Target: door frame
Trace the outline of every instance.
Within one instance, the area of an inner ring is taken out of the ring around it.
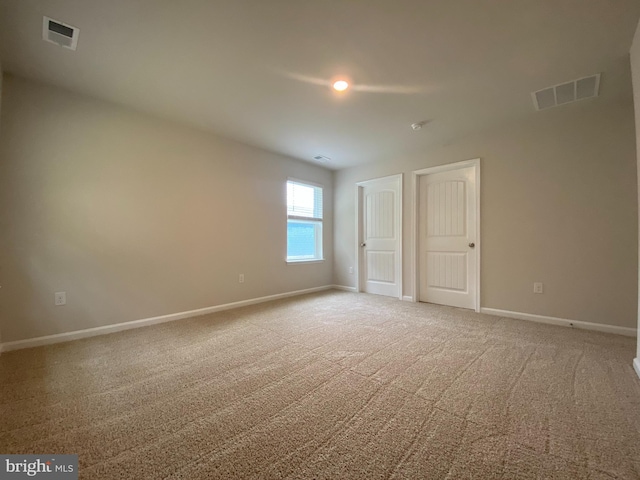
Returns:
[[[360,292],[364,291],[363,284],[365,280],[361,274],[364,258],[361,246],[363,235],[363,207],[362,194],[365,186],[373,185],[379,182],[383,182],[396,181],[398,185],[398,200],[395,206],[395,227],[398,234],[398,248],[396,252],[396,263],[398,267],[398,298],[403,300],[403,257],[402,253],[403,247],[403,239],[402,235],[403,223],[402,217],[403,207],[403,174],[403,173],[357,182],[355,191],[356,199],[355,203],[356,207],[356,231],[355,256],[356,260],[355,275],[356,291]]]
[[[480,158],[468,160],[426,168],[412,172],[413,198],[412,197],[413,212],[412,216],[413,242],[413,273],[412,277],[413,291],[412,302],[419,302],[419,277],[420,273],[419,258],[419,177],[427,175],[466,168],[470,167],[474,167],[475,172],[476,192],[476,230],[475,234],[476,252],[476,288],[475,311],[480,312],[481,287],[480,278],[481,255],[480,218],[480,172],[481,162]]]

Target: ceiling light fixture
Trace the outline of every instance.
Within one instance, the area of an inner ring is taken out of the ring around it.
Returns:
[[[276,73],[294,80],[331,89],[338,93],[345,93],[345,90],[340,91],[334,86],[337,82],[339,88],[343,88],[345,83],[348,91],[361,92],[377,94],[396,94],[413,95],[425,93],[432,93],[440,88],[432,86],[416,86],[390,85],[360,84],[352,82],[350,78],[346,76],[336,76],[329,79],[300,74],[293,72],[279,70],[275,70]]]
[[[418,122],[411,124],[411,128],[415,131],[417,131],[421,129],[424,125],[428,123],[427,121],[422,121]]]
[[[349,83],[345,80],[337,80],[332,84],[333,89],[339,92],[343,92],[349,88]]]

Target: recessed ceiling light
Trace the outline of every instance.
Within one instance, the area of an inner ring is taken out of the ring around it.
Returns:
[[[344,91],[349,88],[349,83],[345,80],[338,80],[334,82],[332,86],[336,91],[340,92]]]

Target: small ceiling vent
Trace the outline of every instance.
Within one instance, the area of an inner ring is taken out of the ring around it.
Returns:
[[[321,155],[317,155],[312,158],[315,160],[322,163],[327,163],[331,161],[332,160],[328,157]]]
[[[537,110],[541,110],[569,103],[588,98],[597,97],[599,93],[600,73],[592,76],[586,77],[540,90],[532,93],[532,97],[534,105]]]
[[[43,18],[43,40],[56,44],[60,46],[74,51],[76,50],[79,33],[79,29],[75,27],[53,19],[45,16]]]

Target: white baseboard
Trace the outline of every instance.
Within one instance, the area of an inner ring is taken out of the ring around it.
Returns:
[[[356,292],[356,288],[342,285],[329,285],[267,296],[198,309],[121,323],[63,333],[4,343],[0,343],[0,353],[8,351],[65,342],[95,336],[102,335],[173,321],[241,307],[300,295],[333,289]],[[481,308],[481,313],[542,323],[592,330],[629,336],[637,336],[636,329],[538,315],[488,308]],[[640,358],[635,358],[633,365],[640,378]],[[412,296],[403,296],[402,301],[413,301]]]
[[[334,289],[351,292],[357,292],[357,289],[354,287],[347,286],[341,285],[332,285],[333,290]]]
[[[318,287],[272,295],[225,304],[187,311],[132,321],[86,329],[63,333],[4,343],[0,344],[0,352],[34,347],[64,342],[101,335],[173,321],[184,319],[255,304],[332,289],[336,287],[330,285]]]
[[[516,312],[482,307],[480,310],[481,313],[486,314],[536,322],[541,323],[591,330],[628,336],[637,336],[637,329],[610,325],[579,321],[547,316]]]
[[[412,302],[414,301],[412,296],[406,296],[406,295],[402,297],[402,300],[405,301]]]

